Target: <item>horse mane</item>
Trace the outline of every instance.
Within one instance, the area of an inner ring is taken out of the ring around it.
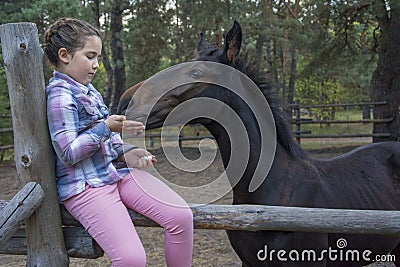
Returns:
[[[281,96],[279,96],[277,90],[267,78],[267,74],[255,65],[252,61],[248,59],[247,54],[244,55],[241,55],[234,60],[233,68],[234,67],[245,74],[256,84],[263,94],[267,101],[271,109],[275,123],[278,143],[293,157],[300,158],[308,157],[308,153],[298,144],[292,131],[291,126],[288,121],[288,116],[284,109],[288,106]]]

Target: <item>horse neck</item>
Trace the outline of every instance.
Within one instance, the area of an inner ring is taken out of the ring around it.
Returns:
[[[250,141],[248,165],[239,182],[233,188],[235,197],[236,196],[242,195],[242,199],[247,199],[252,197],[248,193],[249,185],[253,177],[253,174],[259,161],[260,153],[262,148],[261,141],[261,134],[256,120],[250,112],[243,112],[238,114],[245,127],[248,135],[242,138],[247,138]],[[277,144],[275,154],[273,173],[270,172],[269,176],[276,176],[274,172],[280,172],[279,168],[285,168],[293,165],[301,159],[304,160],[308,158],[307,153],[296,143],[289,127],[282,117],[276,116]],[[215,122],[211,122],[205,126],[215,138],[219,148],[224,167],[227,168],[231,155],[231,145],[235,147],[235,144],[231,144],[229,135],[221,125]],[[235,109],[234,105],[235,101],[231,101],[230,106]],[[279,160],[276,159],[278,156]]]
[[[230,181],[230,182],[233,187],[233,191],[234,203],[254,203],[254,195],[249,193],[249,188],[254,172],[259,161],[258,159],[260,155],[261,147],[259,136],[255,135],[256,131],[249,131],[250,148],[248,164],[238,183]],[[220,125],[212,125],[216,127],[209,127],[209,131],[213,134],[218,145],[224,167],[227,171],[228,180],[231,176],[228,166],[231,155],[231,144],[229,140],[229,136],[225,131],[218,129]],[[274,178],[269,177],[267,181],[271,182],[274,180],[279,180],[275,174],[277,171],[279,174],[279,169],[295,165],[291,162],[296,160],[282,145],[278,143],[276,147],[275,155],[280,158],[278,160],[274,159],[273,167],[268,175]],[[232,175],[236,178],[237,173],[233,172]],[[252,126],[248,125],[248,129],[252,128]],[[265,177],[260,178],[266,178],[267,174],[265,174]]]
[[[228,105],[231,109],[235,111],[246,129],[247,135],[243,137],[250,140],[250,153],[257,161],[261,148],[261,135],[258,122],[249,107],[239,98],[233,94],[225,94],[224,91],[217,91],[216,98]],[[290,124],[287,121],[286,115],[280,111],[279,107],[271,106],[272,111],[275,123],[277,143],[278,143],[277,148],[282,149],[282,153],[287,154],[295,158],[305,159],[309,158],[308,154],[296,141],[292,132]],[[218,123],[214,121],[208,122],[203,125],[212,133],[216,140],[223,156],[224,165],[228,163],[231,151],[230,137],[223,127]]]

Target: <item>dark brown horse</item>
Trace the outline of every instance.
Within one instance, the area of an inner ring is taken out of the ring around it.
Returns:
[[[261,74],[244,59],[238,56],[242,39],[242,31],[237,21],[225,38],[225,47],[220,50],[216,46],[205,43],[203,36],[200,38],[196,60],[216,62],[228,65],[242,72],[252,79],[270,105],[275,122],[276,136],[276,145],[275,156],[269,173],[265,173],[263,183],[252,193],[248,189],[261,153],[265,150],[260,141],[261,131],[252,109],[236,94],[221,86],[211,83],[198,83],[186,84],[170,93],[163,93],[170,88],[162,88],[164,84],[158,84],[154,91],[161,99],[150,111],[144,108],[149,100],[146,93],[133,96],[140,84],[127,90],[120,100],[119,113],[124,114],[127,110],[134,114],[138,114],[138,121],[148,112],[147,129],[160,127],[170,111],[182,102],[199,97],[215,98],[233,109],[244,123],[248,136],[250,150],[248,163],[239,182],[233,185],[233,204],[248,204],[349,209],[400,210],[400,142],[379,143],[363,146],[341,156],[327,160],[313,158],[297,144],[277,98]],[[245,266],[362,266],[375,260],[375,255],[393,254],[400,261],[399,237],[375,235],[330,234],[316,233],[262,231],[255,232],[241,231],[228,231],[228,236],[231,244]],[[201,123],[214,135],[220,151],[224,166],[228,166],[233,146],[228,133],[219,123],[207,118],[197,118],[188,123]],[[346,251],[339,251],[340,247],[337,240],[347,241]],[[360,254],[365,251],[372,251],[367,260]],[[316,257],[312,257],[311,250],[317,252]],[[280,254],[279,250],[284,250],[286,254]]]

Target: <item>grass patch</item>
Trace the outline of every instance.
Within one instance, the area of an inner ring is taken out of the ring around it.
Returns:
[[[14,160],[14,149],[9,149],[7,150],[1,150],[0,153],[0,162],[10,161]]]
[[[356,139],[352,138],[352,139],[347,138],[345,139],[337,139],[335,140],[331,139],[327,140],[319,139],[302,139],[301,141],[301,145],[304,149],[309,150],[315,150],[329,148],[335,147],[337,148],[350,146],[355,147],[364,145],[372,143],[372,140],[365,138]]]

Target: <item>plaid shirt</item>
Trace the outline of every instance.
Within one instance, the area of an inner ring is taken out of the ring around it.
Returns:
[[[116,182],[129,173],[129,169],[117,160],[123,153],[124,147],[129,145],[123,143],[119,134],[111,131],[104,121],[110,114],[99,92],[90,84],[84,86],[65,74],[55,71],[46,89],[48,126],[53,147],[56,154],[56,174],[59,200],[63,201],[84,191],[86,183],[92,187],[98,187]]]

